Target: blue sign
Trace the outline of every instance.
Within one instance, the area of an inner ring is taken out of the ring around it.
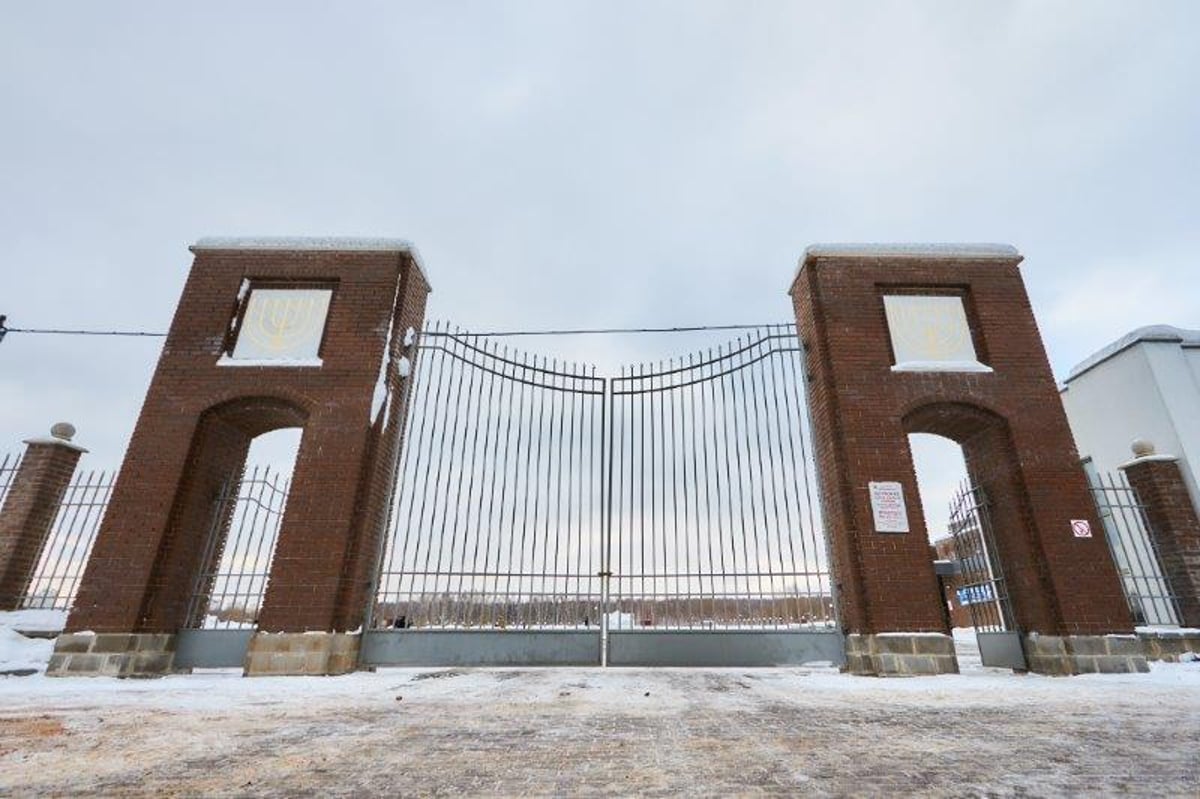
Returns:
[[[995,601],[995,597],[991,583],[982,583],[984,584],[972,585],[957,589],[957,596],[959,604],[964,606]]]

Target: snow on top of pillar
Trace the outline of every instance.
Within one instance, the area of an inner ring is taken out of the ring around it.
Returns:
[[[308,237],[304,236],[211,236],[200,238],[188,248],[193,252],[241,250],[291,252],[362,252],[403,253],[409,255],[428,285],[428,279],[423,262],[414,244],[407,239],[384,237],[360,237],[338,236]]]
[[[994,243],[820,243],[809,246],[805,251],[805,258],[814,257],[894,257],[929,258],[995,258],[1010,259],[1021,257],[1019,252],[1013,245]]]
[[[242,249],[265,250],[306,251],[312,250],[327,251],[413,252],[416,248],[409,240],[396,238],[368,237],[279,237],[257,236],[236,236],[234,237],[202,237],[191,246],[192,250],[223,250]]]
[[[806,248],[793,277],[793,286],[807,263],[816,259],[844,259],[848,260],[872,258],[980,261],[992,260],[1007,263],[1019,262],[1023,258],[1017,248],[1009,244],[991,243],[817,243]]]

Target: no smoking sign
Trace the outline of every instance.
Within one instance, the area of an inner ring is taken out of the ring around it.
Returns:
[[[1074,536],[1078,538],[1092,538],[1092,533],[1089,520],[1071,520],[1071,526]]]

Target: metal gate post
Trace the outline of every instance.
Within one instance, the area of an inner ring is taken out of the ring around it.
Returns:
[[[605,490],[604,518],[602,526],[601,569],[599,573],[601,594],[601,667],[608,667],[609,625],[609,595],[611,572],[612,509],[613,464],[615,459],[613,455],[613,395],[611,389],[611,381],[604,377],[603,386],[604,399],[601,411],[601,431],[602,447],[601,462],[606,483]]]

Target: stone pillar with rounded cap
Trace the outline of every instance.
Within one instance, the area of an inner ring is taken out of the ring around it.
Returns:
[[[1158,454],[1151,442],[1140,439],[1132,443],[1133,459],[1121,466],[1144,508],[1149,527],[1149,534],[1153,537],[1162,569],[1172,593],[1176,598],[1183,627],[1200,628],[1200,519],[1191,498],[1177,457],[1169,454]]]
[[[41,556],[60,504],[75,471],[79,458],[85,449],[72,442],[76,431],[73,425],[62,422],[52,426],[49,437],[36,437],[25,441],[26,449],[0,511],[0,610],[16,610],[20,606]]]

